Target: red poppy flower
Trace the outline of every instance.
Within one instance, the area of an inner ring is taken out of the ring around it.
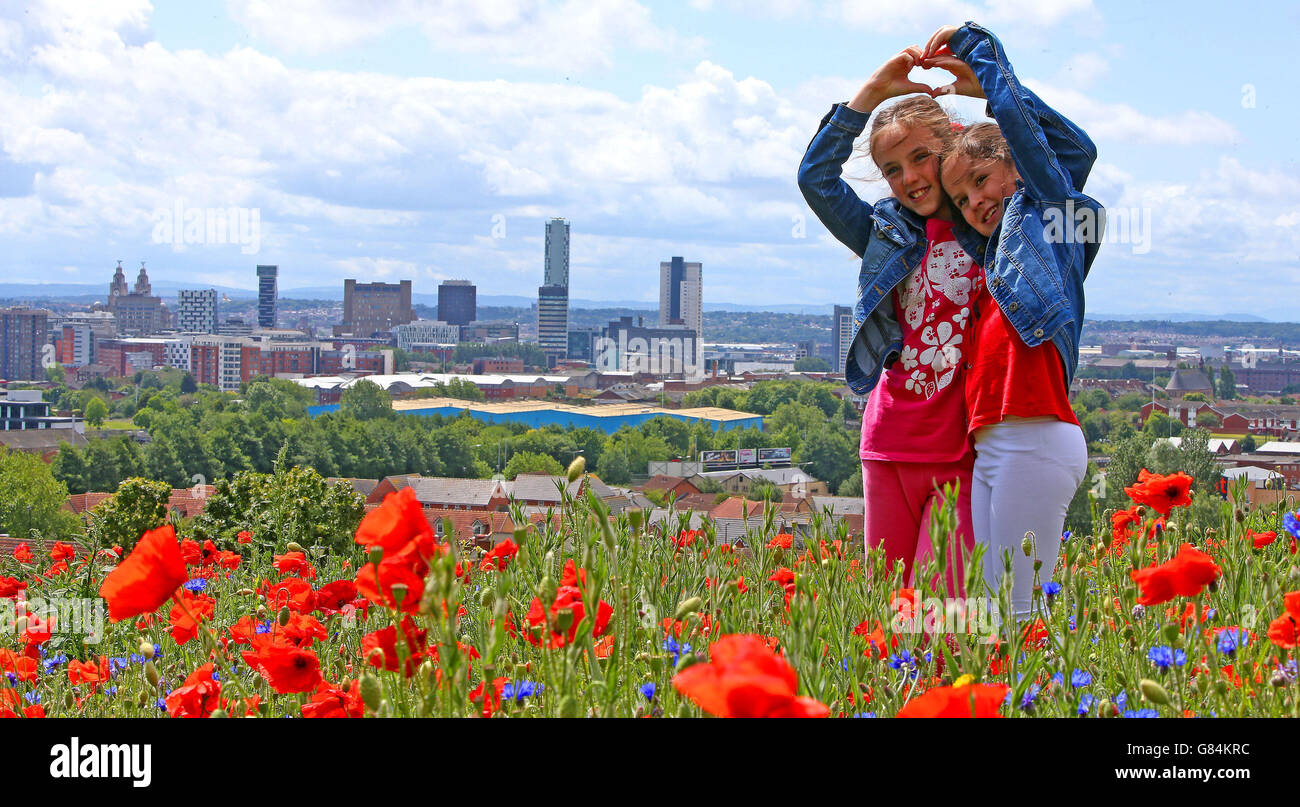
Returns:
[[[829,715],[829,708],[814,699],[797,695],[797,673],[786,659],[769,649],[767,641],[763,637],[752,635],[730,635],[722,637],[710,647],[711,662],[691,666],[673,677],[674,688],[711,714],[721,717],[825,717]]]
[[[383,548],[386,555],[399,551],[412,542],[424,537],[432,538],[432,530],[412,487],[405,487],[400,492],[388,494],[380,506],[364,517],[355,534],[355,542],[368,548],[377,546]]]
[[[1124,488],[1125,492],[1136,503],[1150,506],[1162,516],[1167,516],[1174,507],[1191,505],[1192,500],[1190,490],[1193,479],[1188,474],[1181,472],[1169,475],[1157,475],[1143,469],[1139,473],[1137,484]]]
[[[507,537],[487,552],[481,562],[480,571],[504,571],[517,555],[520,547],[511,539]]]
[[[137,543],[128,557],[108,574],[98,592],[108,603],[110,621],[114,622],[154,611],[171,597],[176,590],[189,579],[173,527],[169,524],[157,529],[146,532]]]
[[[580,589],[573,585],[561,585],[549,610],[552,629],[545,647],[560,648],[575,641],[579,625],[586,615],[585,606]],[[531,602],[529,611],[526,617],[531,629],[527,638],[533,645],[542,646],[542,635],[546,632],[547,612],[539,598],[534,597]],[[597,610],[591,635],[596,638],[604,633],[613,614],[613,606],[601,600],[597,605]],[[579,570],[579,576],[585,580],[585,570]],[[565,579],[576,579],[566,574]],[[561,627],[567,622],[567,628]]]
[[[1145,606],[1161,604],[1179,596],[1196,596],[1207,585],[1215,581],[1221,575],[1221,569],[1210,557],[1189,543],[1184,543],[1175,557],[1165,563],[1130,572],[1130,576],[1138,585],[1140,592],[1137,602]]]
[[[360,718],[364,716],[365,706],[360,695],[359,682],[354,681],[349,688],[339,688],[327,682],[317,691],[310,702],[302,705],[301,711],[304,718]]]
[[[1271,544],[1275,541],[1277,536],[1275,531],[1260,532],[1256,532],[1248,530],[1245,537],[1252,542],[1253,547],[1257,549],[1265,547]]]
[[[17,598],[20,593],[27,589],[28,585],[27,583],[16,578],[10,577],[0,576],[0,599],[10,599]]]
[[[250,532],[246,530],[238,532],[237,537],[237,542],[240,544],[250,544],[252,540],[252,536]]]
[[[226,551],[220,551],[216,559],[217,564],[223,568],[233,570],[238,569],[242,561],[242,557],[239,553]]]
[[[75,558],[77,548],[71,544],[56,541],[50,552],[50,558],[55,561],[68,560]]]
[[[973,717],[988,718],[1001,717],[999,711],[1010,688],[1000,684],[969,684],[961,686],[948,686],[932,689],[908,702],[896,715],[900,718],[964,718]]]
[[[273,642],[256,651],[244,651],[242,655],[246,663],[259,670],[268,683],[277,693],[284,694],[314,691],[322,682],[319,659],[313,650]]]
[[[197,636],[200,626],[199,620],[212,618],[215,607],[215,600],[205,595],[193,593],[182,588],[178,593],[178,603],[171,608],[170,616],[171,626],[169,632],[177,644],[183,645]]]
[[[34,561],[35,557],[28,544],[24,542],[19,544],[14,548],[13,557],[21,563],[29,563]]]
[[[1300,591],[1287,593],[1284,598],[1284,613],[1269,624],[1268,637],[1274,644],[1284,648],[1297,648],[1297,637],[1300,632]]]
[[[342,579],[334,581],[318,589],[315,594],[316,604],[316,609],[326,616],[339,612],[343,606],[355,600],[357,596],[357,586],[353,580]]]
[[[373,666],[394,672],[399,671],[399,652],[397,646],[397,633],[393,625],[370,633],[362,638],[361,657]],[[401,626],[406,646],[407,658],[404,668],[405,677],[411,677],[424,657],[426,650],[426,630],[418,629],[410,617],[406,615],[402,621]],[[381,656],[373,651],[377,649],[383,651]]]
[[[777,533],[767,544],[767,548],[772,549],[791,549],[793,542],[793,535],[788,533]]]
[[[37,679],[38,660],[24,655],[20,655],[8,649],[0,648],[0,673],[12,675],[20,682],[34,683]]]
[[[502,692],[508,679],[504,677],[496,677],[492,682],[490,687],[486,687],[486,682],[480,682],[478,686],[469,693],[470,701],[476,703],[482,701],[481,715],[485,718],[490,718],[492,714],[500,709]]]
[[[203,555],[202,547],[195,541],[191,539],[182,539],[180,542],[180,549],[182,557],[187,565],[199,565],[202,559]]]
[[[787,567],[780,567],[767,579],[781,586],[784,592],[784,599],[787,609],[792,598],[797,590],[795,573]]]
[[[96,660],[84,661],[73,659],[68,662],[68,676],[70,684],[74,685],[83,684],[90,684],[92,691],[98,683],[109,681],[111,674],[111,670],[107,656],[101,656]]]
[[[278,610],[281,607],[288,607],[291,611],[310,612],[316,609],[316,595],[311,585],[300,578],[286,578],[273,585],[269,584],[264,585],[262,592],[266,598],[269,605]]]
[[[273,568],[282,575],[294,574],[308,580],[315,579],[316,573],[314,568],[306,558],[305,553],[295,551],[273,557]]]
[[[170,715],[174,718],[205,718],[222,705],[220,697],[221,683],[213,679],[215,664],[209,663],[199,667],[186,678],[184,684],[171,692],[165,699],[165,704]]]

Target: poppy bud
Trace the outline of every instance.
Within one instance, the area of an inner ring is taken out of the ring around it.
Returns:
[[[1147,701],[1160,705],[1168,705],[1171,701],[1168,693],[1162,685],[1157,682],[1150,679],[1142,679],[1139,683],[1139,688]]]
[[[223,709],[218,708],[212,712],[209,716],[212,719],[219,719],[228,717],[227,712]]]
[[[149,683],[156,688],[159,686],[161,679],[160,675],[156,667],[152,661],[146,661],[144,668],[145,676]]]
[[[692,653],[683,653],[680,658],[676,666],[675,671],[679,673],[699,662],[699,658]]]
[[[286,544],[287,551],[294,552],[300,552],[306,554],[306,549],[296,542],[291,541]]]
[[[683,701],[678,708],[677,715],[678,718],[690,718],[692,715],[689,701]]]
[[[155,656],[155,650],[154,646],[151,642],[142,639],[139,645],[138,649],[140,653],[147,660],[152,660]]]
[[[391,586],[392,597],[396,607],[400,608],[408,592],[408,586],[403,583],[396,583]]]
[[[76,697],[73,693],[75,688],[65,691],[64,703],[66,708],[70,709],[74,707],[76,702]]]
[[[518,662],[515,666],[515,678],[518,680],[523,680],[527,678],[529,671],[527,665]]]
[[[264,605],[259,604],[259,605],[256,611],[258,621],[265,621],[267,614],[267,610]]]
[[[1023,554],[1027,557],[1031,557],[1033,555],[1034,547],[1034,535],[1032,531],[1027,531],[1024,536],[1021,546]]]
[[[1215,688],[1218,695],[1223,696],[1227,694],[1229,690],[1228,682],[1224,680],[1218,680],[1215,684]]]
[[[630,508],[627,512],[629,521],[634,531],[639,531],[643,521],[644,511],[640,508]]]
[[[236,593],[241,596],[249,596],[254,594],[256,592],[254,590],[246,588],[240,588]]]
[[[1163,636],[1167,642],[1173,642],[1180,634],[1180,626],[1176,623],[1168,623],[1162,630]]]
[[[568,482],[572,483],[576,481],[581,477],[585,470],[585,456],[579,455],[571,462],[568,468],[567,475]]]
[[[557,629],[561,632],[567,632],[573,624],[574,614],[572,608],[563,608],[556,613],[555,620]]]
[[[1104,718],[1110,718],[1115,717],[1118,713],[1117,707],[1110,701],[1106,701],[1099,711],[1100,716]]]
[[[495,591],[490,587],[484,589],[480,597],[480,603],[483,608],[488,609],[492,608],[495,602]]]
[[[1300,567],[1292,566],[1289,571],[1288,576],[1288,580],[1293,583],[1300,582]]]
[[[282,606],[278,613],[277,618],[278,624],[282,627],[287,626],[291,618],[291,612],[287,606]]]
[[[696,596],[683,601],[679,604],[674,615],[674,619],[678,620],[682,620],[688,615],[693,614],[701,608],[703,604],[702,598]]]
[[[368,552],[368,558],[369,562],[377,567],[382,561],[384,553],[383,547],[377,545],[371,547]]]

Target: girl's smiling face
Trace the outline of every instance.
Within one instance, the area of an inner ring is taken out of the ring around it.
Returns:
[[[983,236],[991,236],[1001,221],[1005,199],[1014,193],[1019,176],[1013,164],[1002,159],[977,159],[963,155],[954,155],[945,161],[942,168],[943,188],[957,210],[968,224]]]
[[[914,213],[923,217],[950,218],[939,180],[939,158],[943,145],[935,135],[924,127],[895,124],[879,131],[872,138],[871,153],[893,196]]]

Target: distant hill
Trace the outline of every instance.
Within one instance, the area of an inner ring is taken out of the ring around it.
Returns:
[[[1203,322],[1216,321],[1239,322],[1273,322],[1274,320],[1251,314],[1235,313],[1228,313],[1221,315],[1215,315],[1200,313],[1176,312],[1163,312],[1116,314],[1086,312],[1085,320],[1108,321],[1143,322],[1154,321],[1179,322]]]

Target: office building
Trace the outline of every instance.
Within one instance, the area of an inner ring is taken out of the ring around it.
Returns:
[[[438,291],[438,321],[458,326],[467,325],[476,320],[476,288],[470,280],[448,280],[440,284]]]
[[[412,322],[396,326],[393,331],[398,349],[410,352],[422,352],[449,347],[454,349],[460,338],[460,326],[437,320],[416,320]]]
[[[277,277],[278,273],[278,265],[257,265],[256,269],[259,290],[258,301],[258,328],[274,328],[276,324],[278,289]]]
[[[395,284],[378,282],[370,283],[359,283],[353,278],[344,281],[344,322],[334,328],[334,336],[348,335],[365,338],[390,335],[395,327],[412,322],[415,318],[413,313],[411,299],[411,280],[403,280]]]
[[[176,329],[184,333],[216,333],[218,322],[218,297],[215,289],[200,289],[198,290],[179,290],[178,295],[178,303]]]
[[[20,307],[0,309],[0,378],[7,380],[45,380],[44,355],[48,334],[50,311]],[[50,359],[55,358],[51,350]]]
[[[556,285],[540,287],[538,291],[538,343],[547,356],[548,366],[554,366],[555,362],[563,359],[567,356],[568,340],[568,291],[566,287]]]
[[[835,352],[836,360],[833,370],[838,373],[845,372],[849,348],[855,335],[854,330],[853,311],[851,307],[840,306],[836,305],[833,310],[832,335]]]
[[[684,325],[695,333],[695,344],[697,351],[694,364],[701,367],[703,331],[702,300],[702,264],[697,262],[686,262],[680,257],[674,257],[670,261],[660,263],[660,303],[659,324],[661,328]]]
[[[556,217],[547,222],[545,230],[545,253],[544,286],[562,286],[567,290],[569,286],[569,254],[570,226],[566,219]]]

